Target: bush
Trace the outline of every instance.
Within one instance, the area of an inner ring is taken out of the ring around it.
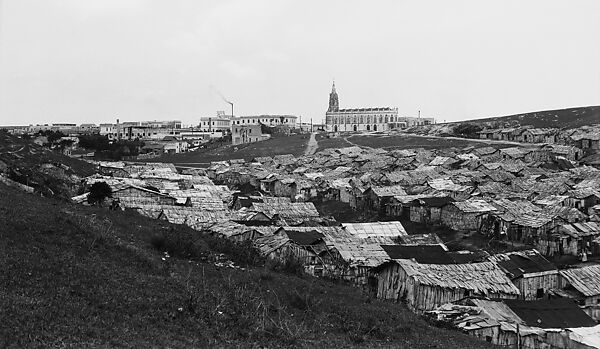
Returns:
[[[96,182],[90,187],[90,191],[87,198],[88,202],[92,205],[96,205],[97,204],[101,206],[106,198],[112,197],[112,190],[110,186],[105,182]]]
[[[188,259],[199,260],[206,259],[209,253],[206,245],[200,236],[195,236],[188,231],[181,231],[172,228],[169,232],[164,232],[156,233],[150,237],[150,244],[156,249],[162,252],[167,252],[170,256]]]
[[[304,266],[298,259],[292,258],[288,258],[284,261],[278,261],[270,259],[265,262],[265,266],[269,269],[274,271],[283,272],[290,274],[299,276],[304,275]]]
[[[264,262],[264,257],[261,256],[257,249],[253,246],[251,241],[246,241],[238,242],[225,238],[206,234],[205,239],[210,249],[220,253],[226,254],[232,261],[239,265],[252,266],[262,265]]]
[[[470,138],[478,138],[478,136],[477,132],[481,131],[482,127],[476,124],[470,123],[462,123],[455,127],[454,127],[453,131],[456,136]]]

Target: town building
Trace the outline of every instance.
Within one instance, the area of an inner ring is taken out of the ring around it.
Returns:
[[[290,128],[296,128],[298,116],[284,114],[280,115],[267,115],[237,116],[225,115],[223,111],[219,111],[216,116],[202,117],[200,120],[199,128],[203,131],[209,132],[214,131],[229,131],[232,126],[237,125],[243,126],[244,125],[257,125],[262,124],[270,127],[281,126],[286,126]]]
[[[265,140],[271,137],[269,134],[263,134],[261,129],[261,125],[257,124],[252,125],[231,125],[232,145],[236,145],[254,142]]]
[[[99,125],[99,131],[100,135],[106,136],[110,139],[125,139],[132,140],[136,139],[145,140],[161,140],[165,137],[172,136],[180,138],[182,127],[182,122],[177,120],[169,121],[136,121],[119,123],[118,118],[116,124],[105,123]]]

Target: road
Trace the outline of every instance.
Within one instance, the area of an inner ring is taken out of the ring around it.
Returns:
[[[305,150],[304,155],[311,155],[315,153],[318,147],[318,143],[316,139],[316,132],[313,132],[308,142],[307,146]]]

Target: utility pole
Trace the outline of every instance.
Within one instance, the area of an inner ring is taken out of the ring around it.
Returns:
[[[312,118],[310,119],[311,127],[311,134],[313,131],[313,125]]]
[[[516,325],[517,344],[517,349],[521,349],[521,343],[520,330],[520,326],[518,322]]]

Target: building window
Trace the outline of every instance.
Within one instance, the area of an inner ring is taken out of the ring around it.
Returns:
[[[536,298],[543,298],[544,296],[544,289],[542,288],[538,288],[536,294]]]

